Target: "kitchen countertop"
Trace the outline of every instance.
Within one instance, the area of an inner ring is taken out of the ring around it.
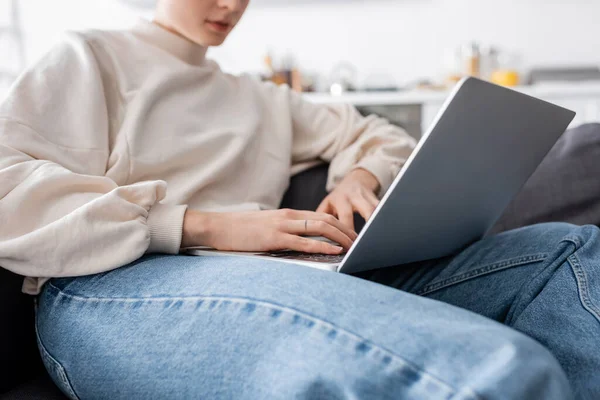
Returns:
[[[450,93],[450,90],[416,89],[412,89],[414,90],[381,92],[347,92],[339,96],[334,96],[327,93],[305,93],[304,95],[308,100],[318,104],[343,103],[350,103],[358,106],[379,105],[401,105],[431,103],[443,103]],[[513,89],[538,98],[546,99],[559,98],[563,99],[568,98],[588,98],[592,97],[600,100],[600,81],[586,82],[547,83],[530,86],[520,86],[512,88]]]

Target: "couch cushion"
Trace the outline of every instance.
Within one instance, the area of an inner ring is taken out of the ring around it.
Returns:
[[[22,294],[21,287],[23,278],[0,268],[0,393],[5,392],[19,383],[35,377],[43,368],[37,349],[34,333],[34,320],[33,297]]]
[[[15,388],[7,393],[0,395],[0,400],[63,400],[68,399],[54,384],[46,373],[39,377]]]
[[[311,168],[296,175],[291,178],[290,184],[279,208],[287,208],[299,210],[304,210],[315,211],[322,201],[327,195],[326,186],[329,164],[323,164]],[[365,223],[364,219],[356,212],[354,218],[355,231],[358,232],[364,227]]]
[[[573,223],[578,225],[587,224],[600,225],[600,124],[586,124],[565,132],[508,207],[491,231],[495,233],[537,223],[557,221]]]
[[[328,164],[321,164],[300,173],[292,177],[288,188],[281,203],[280,208],[288,208],[302,210],[316,210],[321,201],[326,197],[327,193],[325,188],[328,174]]]

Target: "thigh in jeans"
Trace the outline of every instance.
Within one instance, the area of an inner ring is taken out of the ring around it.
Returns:
[[[532,398],[539,395],[549,399],[570,399],[570,389],[563,372],[549,352],[528,337],[488,319],[458,308],[350,276],[282,263],[243,258],[167,256],[146,256],[128,266],[102,274],[87,277],[50,280],[40,297],[37,319],[39,338],[55,380],[72,398],[95,399],[143,398],[280,399],[400,398],[421,399]]]
[[[499,321],[532,337],[549,349],[561,363],[579,398],[600,398],[600,240],[598,228],[593,226],[578,227],[573,225],[552,223],[539,225],[502,233],[479,242],[454,257],[424,263],[379,270],[370,274],[368,278],[403,290],[460,307]]]

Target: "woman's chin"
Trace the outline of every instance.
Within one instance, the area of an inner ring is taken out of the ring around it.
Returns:
[[[210,34],[205,34],[203,39],[202,41],[203,45],[207,47],[211,46],[218,46],[222,45],[227,37],[227,35],[220,35],[209,33]]]

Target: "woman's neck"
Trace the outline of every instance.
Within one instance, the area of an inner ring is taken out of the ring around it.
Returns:
[[[190,40],[172,28],[161,22],[156,20],[150,21],[140,18],[131,31],[145,41],[150,43],[166,51],[185,62],[194,65],[201,65],[205,59],[207,47],[198,44]]]

